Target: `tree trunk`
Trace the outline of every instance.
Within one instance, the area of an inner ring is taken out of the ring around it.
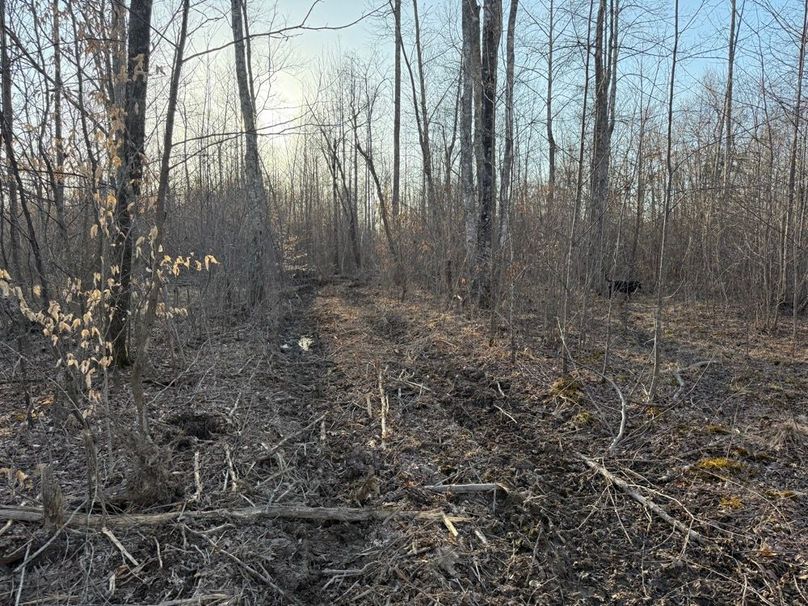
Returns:
[[[518,0],[511,0],[510,4],[506,43],[505,129],[503,157],[501,171],[500,194],[500,215],[499,248],[503,249],[509,236],[510,221],[511,179],[513,167],[513,138],[514,120],[513,116],[514,90],[514,64],[515,28],[518,5]]]
[[[54,194],[58,226],[62,242],[60,244],[65,248],[68,243],[65,210],[64,164],[65,158],[62,125],[62,86],[60,17],[59,0],[53,0],[53,48],[54,70],[54,111],[53,115],[54,125],[54,143],[56,159],[55,175],[56,183]]]
[[[423,57],[420,32],[420,23],[417,0],[413,0],[416,52],[417,63],[419,75],[421,128],[420,129],[420,141],[422,153],[424,176],[426,184],[426,195],[427,205],[433,216],[437,215],[435,190],[434,186],[429,123],[429,116],[427,107],[426,88]]]
[[[478,212],[475,185],[474,158],[475,154],[473,134],[475,101],[479,78],[479,8],[475,0],[462,0],[462,24],[463,36],[462,59],[462,88],[460,126],[460,155],[461,186],[465,219],[465,241],[466,271],[470,272],[474,253],[476,248],[477,216]]]
[[[4,137],[13,137],[13,116],[11,70],[11,62],[9,56],[6,29],[6,0],[0,0],[0,72],[2,76],[2,105],[4,125]],[[18,279],[22,279],[20,257],[20,234],[18,218],[19,212],[18,193],[16,187],[16,182],[12,173],[11,163],[7,161],[7,168],[9,200],[9,228],[11,256],[14,271]],[[9,140],[5,146],[12,145]]]
[[[401,298],[404,299],[407,289],[406,273],[400,256],[399,247],[392,230],[391,225],[391,221],[388,216],[386,199],[375,166],[372,156],[357,144],[357,150],[362,156],[366,163],[375,185],[385,237],[388,245],[388,249],[394,264],[394,281],[401,291]]]
[[[556,184],[556,144],[553,132],[553,112],[552,108],[553,90],[553,81],[554,77],[553,70],[554,36],[554,5],[553,0],[550,0],[548,17],[549,21],[547,74],[546,129],[548,144],[548,175],[547,198],[547,208],[548,212],[552,208],[554,200]]]
[[[154,252],[152,260],[152,280],[147,293],[147,305],[134,352],[134,360],[130,380],[134,398],[139,429],[142,435],[148,437],[149,433],[147,412],[141,377],[152,326],[155,320],[159,294],[163,285],[162,275],[159,269],[160,258],[159,252],[162,248],[166,215],[166,199],[169,187],[170,158],[173,145],[173,130],[180,77],[183,63],[183,55],[186,41],[190,0],[183,0],[180,33],[176,47],[173,70],[171,75],[163,144],[163,154],[161,159],[156,206],[156,235],[150,246]]]
[[[795,205],[796,187],[797,154],[799,143],[799,134],[801,122],[801,106],[806,46],[808,35],[808,0],[805,0],[803,22],[799,54],[797,84],[796,94],[789,168],[787,215],[786,220],[787,226],[793,219],[794,225],[792,239],[792,269],[793,273],[792,294],[792,339],[795,352],[797,348],[799,297],[800,268],[798,263],[799,257],[800,223],[794,210]]]
[[[245,140],[244,165],[250,211],[256,213],[256,219],[252,236],[254,256],[251,265],[251,274],[249,300],[254,305],[263,301],[266,294],[266,287],[269,279],[278,280],[280,270],[280,259],[269,221],[267,209],[268,202],[259,157],[255,102],[250,76],[250,67],[248,63],[248,39],[244,33],[242,0],[231,0],[231,23],[234,42],[236,75]]]
[[[610,35],[607,41],[606,32],[607,18],[610,12],[606,0],[600,0],[595,30],[594,57],[595,83],[595,111],[593,133],[592,164],[590,182],[589,224],[591,228],[588,258],[588,280],[603,280],[604,233],[605,217],[608,204],[612,122],[611,117],[613,113],[612,84],[617,75],[613,73],[613,67],[616,61],[615,41],[616,33],[614,25],[617,16],[615,11],[611,11]]]
[[[116,366],[128,365],[127,339],[131,301],[131,275],[133,247],[132,219],[131,206],[135,204],[140,194],[144,160],[145,118],[147,91],[147,79],[149,66],[152,0],[132,0],[129,13],[127,80],[126,84],[124,130],[121,143],[118,150],[122,163],[118,174],[115,211],[115,232],[113,240],[113,264],[118,266],[118,281],[112,291],[112,311],[107,339],[112,342],[112,353]]]
[[[402,44],[401,37],[401,0],[394,0],[395,42],[394,89],[393,162],[393,176],[391,209],[394,223],[397,219],[400,205],[400,135],[401,127],[400,123],[401,115],[401,48]]]
[[[481,87],[480,128],[478,135],[480,141],[481,161],[480,170],[478,174],[479,218],[477,229],[477,246],[475,264],[475,293],[480,307],[487,308],[492,304],[491,275],[493,224],[493,218],[495,210],[495,150],[496,106],[498,50],[501,33],[502,9],[501,0],[488,0],[484,6],[481,65]]]
[[[586,122],[589,92],[590,68],[590,58],[591,54],[587,52],[585,61],[584,70],[583,102],[582,107],[576,177],[575,200],[572,212],[568,236],[565,266],[564,288],[562,306],[562,314],[560,330],[562,343],[568,331],[567,327],[569,311],[570,290],[572,279],[573,254],[575,246],[575,238],[582,199],[583,185],[583,166],[585,146]],[[590,0],[586,43],[588,48],[591,40],[591,28],[594,0]],[[568,355],[564,355],[562,350],[562,372],[566,373],[568,365]]]
[[[653,358],[653,373],[648,395],[648,402],[654,402],[660,371],[660,341],[662,333],[662,321],[663,293],[665,284],[664,273],[665,250],[667,235],[668,221],[673,190],[672,132],[675,83],[679,38],[679,0],[675,0],[674,31],[674,44],[672,53],[667,114],[666,157],[666,171],[667,175],[662,220],[662,230],[659,251],[654,335]]]
[[[737,35],[736,26],[737,11],[736,8],[736,0],[731,0],[731,11],[730,26],[728,48],[728,62],[727,82],[725,96],[725,109],[724,113],[725,127],[725,156],[723,176],[723,195],[726,203],[729,195],[732,161],[733,135],[732,120],[733,87],[734,83],[734,66]]]

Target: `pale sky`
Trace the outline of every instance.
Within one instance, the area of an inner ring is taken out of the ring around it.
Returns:
[[[283,130],[285,123],[301,115],[305,97],[312,98],[319,72],[329,72],[351,54],[368,61],[376,70],[375,77],[386,81],[377,118],[380,125],[387,124],[384,105],[391,99],[392,36],[384,19],[390,8],[387,0],[246,0],[252,34],[296,26],[315,4],[306,24],[309,30],[293,30],[288,40],[257,38],[253,46],[253,69],[260,91],[266,91],[266,74],[271,73],[272,96],[259,103],[259,127],[268,144],[285,139],[271,136]],[[627,34],[621,56],[618,96],[628,112],[633,112],[638,61],[645,63],[644,78],[652,76],[656,103],[663,103],[671,42],[673,0],[642,0],[638,3],[621,2],[630,18],[622,24]],[[725,71],[729,0],[680,0],[680,62],[677,74],[677,96],[680,100],[704,90],[698,83],[709,70],[721,80]],[[546,0],[522,0],[517,33],[517,69],[523,114],[516,119],[540,129],[536,116],[542,116],[546,38]],[[764,46],[783,50],[783,65],[794,63],[795,42],[787,40],[782,27],[791,28],[799,9],[797,0],[767,0],[776,17],[760,9],[756,0],[737,0],[745,18],[740,32],[737,78],[757,79],[757,32],[762,32]],[[449,27],[454,27],[459,0],[419,0],[429,92],[434,103],[453,82],[457,50],[448,48],[458,36],[448,37]],[[579,56],[556,72],[556,94],[557,128],[562,135],[566,116],[576,125],[570,132],[577,133],[577,108],[580,100],[581,64]],[[206,34],[192,38],[195,52],[224,44],[232,37],[229,21],[229,0],[213,0],[199,4],[198,20],[206,23]],[[556,2],[557,10],[581,9],[577,27],[567,27],[559,43],[568,47],[587,32],[579,30],[588,0]],[[220,78],[232,78],[232,49],[227,48],[209,57],[222,68],[212,80],[226,91],[235,88]],[[404,42],[411,52],[413,41],[411,0],[402,1]],[[207,72],[202,62],[190,68],[190,79],[202,79]],[[790,73],[779,64],[768,65],[770,78],[776,70]],[[405,121],[408,127],[415,123],[407,117],[409,97],[405,97]],[[664,40],[659,48],[652,45],[654,39]],[[508,1],[502,0],[506,20]],[[364,15],[373,15],[349,27]],[[651,45],[648,52],[636,50]],[[267,49],[273,49],[269,60]]]
[[[247,4],[250,17],[259,20],[255,32],[267,29],[269,20],[275,15],[275,20],[270,29],[300,24],[313,6],[306,25],[311,28],[340,28],[336,29],[309,30],[297,32],[286,42],[281,44],[284,64],[277,77],[277,87],[288,106],[284,109],[267,109],[258,120],[275,122],[293,117],[304,98],[308,80],[321,62],[349,54],[365,56],[378,51],[373,44],[378,38],[378,14],[384,14],[376,9],[386,8],[388,0],[321,0],[316,3],[312,0],[248,0]]]

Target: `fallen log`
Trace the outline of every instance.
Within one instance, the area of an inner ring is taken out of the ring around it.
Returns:
[[[501,492],[507,495],[511,491],[503,485],[499,483],[479,483],[477,484],[446,484],[430,485],[423,487],[427,490],[434,492],[444,493],[463,494],[485,493],[492,492]]]
[[[269,518],[345,522],[358,522],[374,520],[403,519],[430,520],[443,521],[445,516],[452,522],[464,522],[469,518],[446,516],[442,510],[402,510],[389,507],[372,508],[320,507],[296,505],[269,505],[237,509],[224,509],[189,511],[176,511],[151,514],[119,514],[113,515],[91,514],[76,514],[66,522],[66,526],[95,528],[112,527],[123,528],[137,526],[147,526],[167,524],[180,521],[223,519],[250,521]],[[10,520],[26,522],[42,522],[44,517],[42,508],[0,506],[0,520]]]

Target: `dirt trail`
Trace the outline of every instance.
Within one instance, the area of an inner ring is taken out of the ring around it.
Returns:
[[[338,395],[330,433],[349,481],[362,476],[351,463],[360,459],[379,480],[379,495],[373,502],[444,508],[447,512],[468,515],[472,521],[459,525],[457,538],[442,529],[401,528],[417,558],[388,541],[385,551],[401,558],[395,564],[375,563],[385,584],[360,588],[381,603],[390,579],[401,584],[402,603],[416,603],[427,586],[432,599],[478,603],[733,603],[744,594],[753,599],[788,602],[801,597],[796,575],[802,566],[798,536],[806,537],[804,519],[798,513],[803,495],[773,505],[769,512],[780,520],[782,532],[758,525],[769,541],[784,540],[789,531],[797,533],[797,551],[784,546],[779,559],[755,551],[755,536],[714,503],[714,482],[743,482],[719,470],[711,477],[684,478],[673,472],[663,495],[649,478],[627,468],[629,483],[708,538],[707,546],[695,545],[586,468],[576,454],[598,457],[607,450],[620,418],[615,408],[590,412],[583,406],[583,391],[607,391],[606,402],[617,400],[601,383],[559,385],[555,359],[523,351],[514,365],[505,346],[490,346],[483,327],[424,302],[398,302],[378,290],[343,284],[324,288],[313,305],[321,340],[341,380],[329,386]],[[421,487],[436,483],[500,482],[513,488],[513,498],[495,504],[489,496],[467,497],[426,495]],[[614,470],[633,467],[643,473],[658,472],[634,452],[606,463]],[[380,441],[379,382],[390,403],[384,449]],[[441,562],[450,553],[452,574]],[[772,594],[772,579],[779,578],[778,587]],[[373,417],[365,410],[370,397]]]
[[[223,524],[188,520],[164,528],[116,529],[116,536],[141,565],[133,569],[103,535],[72,530],[65,533],[29,572],[24,596],[54,603],[146,603],[205,596],[204,604],[663,604],[798,603],[805,582],[803,493],[798,490],[805,477],[795,469],[783,468],[741,435],[682,432],[674,415],[646,418],[632,400],[631,442],[643,444],[605,460],[607,467],[709,540],[698,546],[586,467],[577,454],[599,457],[609,445],[620,417],[609,387],[585,372],[561,378],[554,355],[525,347],[512,364],[506,344],[489,344],[485,327],[424,299],[399,302],[374,287],[341,280],[324,286],[304,277],[290,290],[280,335],[269,336],[239,323],[190,339],[185,354],[194,361],[179,377],[167,366],[150,383],[157,441],[165,451],[183,501],[150,510],[204,510],[282,504],[445,512],[447,520],[388,519],[353,523],[294,520],[225,520]],[[71,440],[53,444],[68,502],[75,504],[84,471],[81,463],[68,464]],[[679,463],[702,456],[746,447],[742,467],[704,469],[695,474]],[[748,510],[715,505],[726,494],[742,494],[744,505],[774,479],[797,490],[757,502]],[[18,524],[0,538],[0,555],[23,546],[30,529]],[[434,485],[500,483],[502,490],[468,494],[436,491]],[[4,503],[36,498],[34,486],[3,495]],[[6,453],[21,468],[35,463],[3,442]],[[44,422],[25,439],[34,444],[53,434]],[[126,469],[112,470],[107,484],[125,486]],[[790,434],[790,455],[802,453],[804,438]],[[0,597],[14,595],[13,577],[7,576]],[[649,436],[662,432],[658,448]],[[197,464],[202,488],[193,479]],[[666,455],[678,443],[677,457]]]

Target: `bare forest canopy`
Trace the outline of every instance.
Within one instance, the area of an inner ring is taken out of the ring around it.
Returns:
[[[635,280],[668,296],[741,305],[758,328],[771,329],[785,313],[804,311],[807,301],[805,240],[806,134],[801,113],[804,13],[802,3],[769,1],[653,3],[561,1],[471,3],[440,1],[356,6],[342,14],[334,1],[299,3],[189,2],[144,2],[141,40],[131,15],[140,3],[5,0],[3,28],[4,172],[0,250],[2,264],[35,312],[62,298],[71,283],[107,285],[114,309],[129,304],[130,292],[146,300],[151,268],[164,256],[211,255],[223,265],[210,278],[228,286],[212,292],[238,300],[270,294],[270,267],[298,259],[324,273],[376,273],[464,299],[502,299],[508,282],[518,290],[543,285],[542,303],[563,319],[582,310],[579,289],[604,291],[607,279]],[[350,53],[340,54],[337,36],[355,37]],[[36,286],[49,297],[29,302]]]
[[[193,519],[145,509],[178,500],[177,472],[166,465],[166,412],[161,399],[180,387],[207,350],[251,325],[247,339],[265,339],[266,348],[230,368],[233,385],[291,350],[303,356],[320,341],[290,332],[290,326],[331,334],[335,368],[340,365],[340,326],[384,338],[378,350],[398,354],[408,326],[429,340],[424,324],[435,304],[463,319],[462,338],[477,330],[498,353],[482,361],[458,345],[458,378],[472,363],[523,372],[533,344],[547,354],[547,389],[561,410],[605,390],[618,412],[598,426],[609,438],[565,461],[616,487],[685,538],[704,546],[715,539],[707,525],[695,529],[599,462],[640,439],[631,418],[687,403],[692,373],[714,369],[715,359],[677,358],[684,317],[710,321],[716,342],[746,353],[771,338],[770,355],[797,362],[805,357],[808,302],[808,118],[805,79],[808,36],[807,0],[0,0],[0,365],[32,431],[44,397],[55,427],[65,428],[88,459],[82,521],[65,521],[61,490],[48,465],[40,465],[42,510],[0,510],[0,520],[82,533],[98,527],[136,570],[140,565],[106,526],[185,524]],[[381,399],[381,447],[385,443],[390,393],[438,394],[407,365],[394,379],[383,354],[355,347],[367,376],[340,370],[370,390],[356,395],[375,420],[370,394]],[[371,524],[392,519],[385,508],[357,508],[383,491],[371,484],[345,511],[328,499],[279,505],[283,518]],[[197,451],[188,474],[197,520],[273,518],[251,500],[201,502],[205,474]],[[264,449],[253,466],[272,461],[300,433],[317,432],[326,447],[325,407]],[[492,477],[456,481],[462,494],[484,492],[519,500],[519,491]],[[228,404],[225,426],[181,418],[207,437],[235,427],[239,406],[253,412],[257,397]],[[787,603],[804,589],[790,567],[788,595],[760,580],[751,584],[764,603]],[[408,502],[395,519],[439,520],[456,538],[455,517]],[[129,499],[108,525],[105,490],[128,473]],[[255,566],[232,554],[228,561],[290,603],[295,597]],[[316,403],[331,367],[323,360],[302,367]],[[237,452],[227,449],[224,492],[242,494]],[[494,399],[509,397],[510,381],[468,379]],[[448,355],[420,368],[428,378],[456,371]],[[13,576],[18,605],[30,552]],[[807,421],[801,416],[789,430],[803,449]],[[524,418],[492,404],[510,424]],[[575,408],[580,428],[594,417]],[[212,591],[211,604],[233,597]],[[354,577],[348,561],[338,578]],[[440,564],[452,575],[454,559]]]

